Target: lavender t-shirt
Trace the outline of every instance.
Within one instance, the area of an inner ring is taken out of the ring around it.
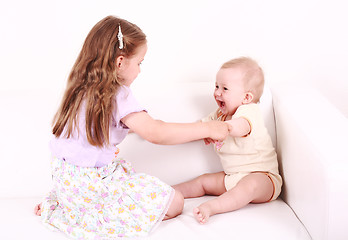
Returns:
[[[115,109],[112,115],[112,120],[110,126],[109,136],[110,144],[101,148],[93,146],[88,142],[85,129],[85,105],[82,104],[78,120],[78,128],[75,128],[73,135],[68,138],[64,137],[64,132],[58,139],[54,136],[50,143],[51,152],[53,156],[62,159],[71,164],[83,167],[101,167],[110,163],[113,159],[115,155],[116,146],[125,138],[129,130],[127,126],[122,123],[121,119],[131,113],[136,112],[144,111],[144,109],[136,100],[129,87],[121,86],[117,93],[116,98]]]

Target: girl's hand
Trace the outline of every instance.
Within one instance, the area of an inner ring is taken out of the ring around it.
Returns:
[[[213,143],[216,141],[223,141],[228,136],[230,127],[228,123],[220,121],[211,121],[207,122],[209,124],[210,134],[210,140],[205,140],[205,143]]]

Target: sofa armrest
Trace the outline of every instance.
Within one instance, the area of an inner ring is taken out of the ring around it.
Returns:
[[[348,221],[348,174],[348,119],[341,113],[316,90],[303,87],[299,90],[292,86],[272,87],[277,137],[277,150],[281,172],[284,182],[282,197],[287,204],[291,207],[302,222],[306,227],[313,239],[348,239],[348,231],[344,228]]]

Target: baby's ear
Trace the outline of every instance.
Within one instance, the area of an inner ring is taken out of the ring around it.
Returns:
[[[246,92],[242,103],[244,104],[248,104],[252,102],[254,97],[252,93],[251,92],[247,92],[247,94]]]

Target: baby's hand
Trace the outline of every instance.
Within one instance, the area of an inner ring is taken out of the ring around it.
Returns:
[[[205,138],[204,141],[205,145],[214,144],[216,141],[217,143],[217,141],[210,138]]]
[[[208,142],[211,143],[217,141],[223,141],[228,136],[229,132],[229,124],[226,123],[221,121],[210,121],[209,123],[208,121],[210,128],[210,139],[212,140],[207,140],[207,142],[205,140],[206,144]]]

